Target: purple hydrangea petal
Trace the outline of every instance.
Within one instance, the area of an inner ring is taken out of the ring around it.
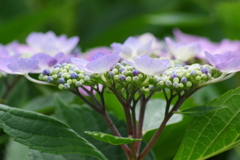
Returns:
[[[151,50],[152,41],[149,41],[149,42],[141,46],[137,49],[137,55],[139,56],[149,52],[150,48]]]
[[[137,38],[133,37],[129,37],[124,43],[124,45],[127,45],[134,48],[140,46],[141,45]]]
[[[133,53],[132,49],[131,48],[127,46],[123,46],[121,49],[121,51],[120,56],[125,59],[131,59],[133,55],[132,53]]]
[[[15,58],[9,58],[7,59],[0,59],[0,71],[1,71],[5,73],[12,74],[17,74],[13,72],[6,66],[9,64],[15,61]]]
[[[19,74],[25,74],[31,72],[31,70],[32,70],[38,66],[38,61],[36,59],[22,58],[18,58],[20,59],[16,59],[6,66],[11,70],[11,71]]]
[[[226,61],[222,63],[218,64],[215,65],[216,68],[223,72],[232,73],[232,72],[236,72],[240,70],[240,57],[238,58],[233,58]]]
[[[42,71],[44,68],[48,68],[54,66],[57,62],[57,60],[56,59],[52,57],[47,54],[43,53],[39,53],[34,55],[30,58],[37,60],[38,60],[39,64],[38,62],[38,66]]]
[[[136,68],[142,72],[148,75],[154,75],[162,73],[170,66],[170,61],[166,59],[165,60],[161,60],[150,58],[149,56],[145,55],[144,55],[139,58],[134,60],[136,65]]]
[[[118,43],[112,43],[111,45],[111,49],[112,48],[115,50],[117,50],[121,48],[122,46],[122,44]]]
[[[93,61],[99,58],[100,57],[104,56],[105,54],[101,52],[97,52],[96,54],[95,52],[95,56],[94,54],[90,61]]]
[[[111,55],[105,55],[95,60],[90,62],[86,65],[86,69],[87,69],[92,72],[95,73],[103,73],[111,69],[120,59],[120,57],[119,56],[114,54],[109,54]]]
[[[88,50],[86,54],[82,55],[83,58],[87,60],[91,60],[94,55],[98,52],[99,52],[103,53],[107,55],[107,54],[111,54],[111,52],[112,52],[110,48],[106,47],[96,47],[98,48],[94,48],[90,50]],[[118,50],[117,48],[116,50]]]
[[[167,37],[165,40],[171,52],[176,59],[183,61],[187,61],[192,58],[193,58],[197,55],[200,50],[200,46],[196,43],[178,43],[173,41],[169,38]]]
[[[83,59],[75,58],[71,58],[72,63],[78,67],[79,68],[85,71],[89,71],[87,70],[86,70],[85,66],[89,63],[91,62],[88,61]]]
[[[230,73],[240,71],[240,52],[226,52],[222,54],[211,54],[207,52],[205,52],[206,59],[207,59],[209,63],[221,71],[225,73]]]

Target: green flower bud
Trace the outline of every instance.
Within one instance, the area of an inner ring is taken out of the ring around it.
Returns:
[[[72,80],[70,79],[68,79],[67,82],[70,86],[72,84]]]
[[[64,85],[64,89],[70,89],[70,84],[66,83]]]
[[[46,75],[45,76],[44,75],[42,79],[44,80],[42,81],[47,81],[45,80],[49,77]]]
[[[53,79],[57,79],[58,78],[57,74],[52,74]]]
[[[78,80],[75,84],[76,87],[78,87],[82,86],[82,83],[79,81]]]
[[[134,82],[138,82],[139,81],[139,77],[138,76],[134,76],[133,79]]]
[[[79,75],[78,73],[78,77],[81,79],[85,78],[84,77],[84,74],[80,73]]]
[[[118,81],[120,77],[119,75],[115,75],[114,78],[115,81]]]
[[[62,90],[63,88],[64,90],[64,85],[63,84],[59,84],[58,88]]]
[[[178,83],[179,82],[179,78],[174,78],[173,81]]]
[[[202,80],[201,79],[200,75],[199,77],[198,75],[195,79],[198,81]]]
[[[77,81],[77,79],[72,79],[72,83],[74,83],[74,85]]]
[[[191,87],[192,86],[192,82],[188,81],[186,84],[187,87]]]
[[[127,78],[126,76],[126,81],[129,82],[133,81],[132,80],[132,79],[129,75]]]
[[[114,68],[112,71],[113,72],[116,74],[118,74],[118,70]]]
[[[90,79],[90,77],[88,76],[84,76],[84,81],[89,81]]]
[[[43,74],[40,74],[38,77],[39,80],[43,80]]]

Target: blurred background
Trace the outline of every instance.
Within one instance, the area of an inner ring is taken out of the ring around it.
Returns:
[[[111,43],[116,42],[122,43],[130,36],[138,35],[149,32],[161,39],[167,36],[171,36],[173,28],[178,28],[186,33],[207,37],[213,41],[218,42],[225,38],[233,40],[240,40],[240,0],[145,0],[0,0],[0,44],[6,44],[16,40],[25,44],[25,39],[30,32],[46,32],[50,30],[54,31],[58,35],[65,34],[69,37],[74,36],[80,36],[79,46],[82,51],[99,46],[110,46]],[[199,104],[204,104],[224,93],[230,89],[237,88],[240,84],[240,75],[238,74],[226,81],[206,87],[194,95],[195,102]],[[236,148],[210,159],[223,160],[240,160],[240,147]],[[31,91],[31,84],[29,88],[23,90],[30,94],[18,100],[17,104],[24,104],[31,98],[39,94]],[[8,101],[10,105],[15,106],[16,102],[11,100],[11,95]],[[32,87],[39,88],[33,85]]]

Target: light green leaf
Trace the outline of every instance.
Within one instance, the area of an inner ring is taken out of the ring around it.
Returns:
[[[35,150],[30,150],[29,155],[30,159],[33,160],[87,160],[83,157],[85,156],[81,156],[78,154],[65,154],[59,155],[47,153],[45,153]]]
[[[6,146],[6,149],[4,157],[6,157],[3,159],[8,160],[30,160],[29,155],[28,157],[29,149],[28,147],[21,144],[17,142],[12,139],[11,138]]]
[[[190,13],[163,13],[159,14],[154,14],[146,16],[146,22],[147,20],[150,24],[164,26],[196,26],[203,25],[207,24],[211,22],[209,18],[209,16],[203,15],[198,15]]]
[[[181,114],[191,116],[200,116],[205,114],[211,111],[219,109],[226,107],[226,106],[217,107],[211,106],[198,106],[196,107],[188,108],[181,111],[173,112],[176,114]]]
[[[147,104],[145,113],[145,117],[143,127],[143,132],[144,134],[149,131],[157,128],[161,125],[160,124],[164,118],[165,110],[166,101],[161,99],[151,99]],[[182,120],[182,115],[178,114],[180,115],[175,114],[177,115],[173,115],[171,119],[168,121],[168,125],[171,124],[176,123]],[[137,105],[136,110],[136,115],[138,115],[139,114],[140,106],[141,105]]]
[[[10,107],[0,104],[0,127],[3,128],[6,133],[13,137],[16,141],[30,147],[28,148],[39,150],[45,152],[58,154],[69,153],[78,153],[83,154],[90,155],[99,159],[106,159],[104,155],[92,145],[83,138],[81,137],[68,126],[65,124],[55,119],[38,113],[20,109]]]
[[[85,133],[90,135],[95,138],[101,141],[112,144],[112,145],[116,145],[127,144],[138,141],[141,141],[141,139],[126,138],[122,137],[118,137],[105,133],[93,131],[85,131]]]
[[[176,154],[183,138],[186,130],[190,122],[193,117],[192,116],[188,116],[182,115],[183,119],[180,122],[169,125],[168,125],[165,127],[163,132],[154,145],[152,149],[156,157],[156,159],[167,160],[172,160]],[[158,129],[156,129],[148,131],[145,135],[144,133],[143,141],[148,142],[149,142],[152,137],[156,131]],[[191,106],[195,106],[198,104],[195,104],[192,98],[189,98],[189,99],[185,101],[181,107],[182,108],[186,108]],[[177,132],[177,137],[176,135]]]
[[[201,160],[206,159],[213,156],[225,151],[235,146],[240,143],[240,88],[229,91],[217,99],[216,99],[208,104],[210,106],[228,106],[228,107],[210,112],[202,116],[195,117],[190,124],[188,128],[184,139],[183,140],[178,152],[174,160]]]

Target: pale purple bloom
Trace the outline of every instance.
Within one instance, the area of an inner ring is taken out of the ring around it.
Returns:
[[[151,42],[151,47],[150,45],[149,53],[153,54],[154,55],[163,57],[164,56],[165,58],[166,54],[166,46],[164,41],[161,41],[154,36],[153,34],[149,33],[145,33],[137,37],[140,43],[142,44],[146,44],[150,42]]]
[[[239,52],[240,50],[240,42],[238,41],[231,41],[227,39],[222,40],[220,43],[214,43],[212,42],[208,39],[204,37],[202,37],[186,34],[177,29],[176,28],[173,32],[175,37],[179,42],[186,43],[190,43],[194,42],[199,44],[200,48],[200,50],[196,56],[197,57],[203,59],[205,59],[205,55],[204,51],[206,51],[206,50],[212,53],[213,54],[220,54],[224,53],[228,51],[234,51]]]
[[[173,41],[169,38],[168,37],[165,39],[168,46],[170,50],[170,51],[176,59],[184,62],[189,60],[193,58],[197,55],[200,50],[200,46],[196,43],[192,42],[194,43],[178,43]]]
[[[131,60],[134,58],[140,57],[140,56],[145,54],[149,54],[151,48],[151,44],[152,42],[150,41],[143,44],[138,40],[138,38],[133,37],[129,37],[123,44],[117,43],[115,43],[111,44],[111,46],[114,50],[118,50],[121,49],[120,56],[121,58]]]
[[[82,56],[79,58],[82,58],[86,60],[91,60],[92,57],[98,52],[100,52],[107,55],[112,53],[112,50],[110,48],[106,47],[96,47],[98,48],[94,48],[87,51],[86,53],[80,55]]]
[[[87,72],[94,73],[103,73],[109,70],[120,60],[119,51],[116,52],[112,54],[106,55],[100,52],[96,53],[92,58],[90,61],[84,60],[85,59],[73,58],[71,59],[73,64],[74,64],[79,68]]]
[[[38,73],[39,73],[43,70],[47,68],[51,68],[53,66],[58,62],[57,58],[49,56],[48,54],[43,53],[39,53],[34,55],[30,58],[38,61],[38,65],[33,72]],[[59,54],[63,55],[63,53],[61,54],[60,52]]]
[[[27,44],[37,53],[39,53],[39,52],[48,54],[52,56],[55,56],[57,53],[62,52],[68,54],[75,48],[79,40],[78,36],[77,38],[76,36],[68,39],[66,36],[67,35],[56,36],[54,32],[50,31],[46,33],[40,33],[34,32],[29,35],[26,40]]]
[[[22,75],[26,74],[30,72],[35,68],[38,66],[38,61],[34,59],[24,58],[17,58],[19,59],[15,59],[8,64],[7,66],[12,72],[16,74],[20,74]]]
[[[142,55],[140,58],[134,59],[134,62],[126,61],[135,68],[147,75],[155,75],[163,73],[166,69],[167,70],[170,65],[170,61],[167,59],[162,60],[151,58],[150,57],[146,55]]]
[[[240,52],[226,52],[222,54],[211,54],[207,52],[205,52],[206,59],[207,59],[209,63],[222,72],[226,73],[230,73],[240,71]]]

